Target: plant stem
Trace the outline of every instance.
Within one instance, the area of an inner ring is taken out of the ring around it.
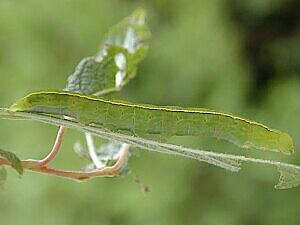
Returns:
[[[23,160],[22,163],[26,165],[26,167],[33,167],[31,168],[40,167],[47,167],[49,163],[53,160],[54,160],[61,148],[62,142],[64,135],[65,132],[67,128],[62,126],[60,126],[58,131],[57,134],[55,142],[51,150],[48,154],[47,156],[40,160],[36,160],[32,159]]]
[[[62,170],[48,167],[48,165],[51,161],[55,159],[61,148],[63,138],[65,132],[67,128],[64,126],[60,126],[57,134],[55,142],[52,149],[44,159],[38,160],[31,159],[21,160],[21,162],[23,169],[28,170],[34,172],[52,175],[69,179],[77,180],[81,180],[90,179],[96,177],[113,177],[118,176],[124,164],[127,162],[129,150],[129,145],[124,143],[121,147],[120,152],[119,158],[113,166],[106,167],[102,168],[98,168],[91,171],[76,171]],[[9,119],[14,113],[7,109],[0,108],[0,116],[6,115]],[[0,157],[0,165],[10,165],[10,163],[7,159]],[[20,114],[20,119],[22,116]],[[18,119],[18,115],[16,118]]]
[[[97,177],[114,177],[119,175],[122,168],[124,164],[127,160],[128,154],[129,145],[125,144],[123,144],[120,151],[120,155],[119,158],[113,166],[106,167],[97,169],[90,171],[73,171],[61,170],[50,168],[44,168],[46,167],[30,169],[32,170],[32,171],[40,173],[44,173],[69,179],[78,180],[85,180]]]
[[[38,162],[45,160],[22,160],[21,162],[24,169],[34,172],[46,174],[75,180],[85,180],[90,179],[96,177],[114,177],[119,175],[121,170],[123,166],[126,162],[128,157],[129,147],[130,146],[126,144],[122,144],[120,151],[120,154],[119,158],[113,166],[106,167],[97,169],[90,171],[75,171],[63,170],[52,168],[47,167],[47,164],[39,164]],[[10,162],[4,158],[0,158],[0,165],[10,165]]]

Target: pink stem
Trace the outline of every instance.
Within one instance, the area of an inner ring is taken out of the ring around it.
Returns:
[[[65,128],[60,127],[57,137],[57,139],[54,146],[58,146],[58,150],[54,147],[45,159],[39,160],[23,160],[21,161],[23,168],[34,172],[48,174],[60,177],[76,180],[82,180],[89,179],[95,177],[111,177],[118,176],[124,164],[127,160],[129,149],[129,144],[123,144],[120,150],[120,154],[119,158],[113,166],[101,168],[90,171],[69,171],[56,169],[47,167],[47,163],[54,159],[59,149],[64,131]],[[3,158],[0,158],[0,165],[10,165],[9,161]]]
[[[62,142],[66,128],[62,126],[60,126],[57,134],[56,139],[51,151],[49,152],[47,156],[40,160],[35,160],[31,159],[23,160],[24,163],[29,167],[47,167],[48,164],[53,160],[54,160],[61,148]]]
[[[52,175],[66,178],[76,180],[85,180],[90,179],[96,177],[114,177],[119,175],[122,168],[122,167],[126,161],[128,156],[128,148],[126,149],[121,149],[119,158],[113,166],[97,169],[90,171],[72,171],[60,170],[52,168],[43,167],[39,168],[32,168],[31,170],[35,172],[42,173],[44,173]]]
[[[58,153],[61,147],[64,134],[66,130],[66,128],[62,126],[60,126],[58,131],[54,145],[52,149],[47,156],[43,159],[39,161],[40,166],[42,166],[47,165],[50,161],[54,160]]]

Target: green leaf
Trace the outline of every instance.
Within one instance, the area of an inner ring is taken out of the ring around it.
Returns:
[[[205,162],[227,170],[233,172],[239,172],[241,162],[250,162],[259,164],[275,166],[280,170],[282,168],[281,176],[279,184],[275,187],[281,189],[294,187],[300,184],[298,175],[300,170],[300,166],[275,161],[246,157],[243,156],[220,153],[188,148],[180,146],[169,144],[159,142],[126,134],[123,134],[98,127],[93,126],[80,123],[76,121],[63,118],[59,118],[52,115],[41,114],[36,112],[14,112],[7,109],[0,109],[0,118],[22,118],[28,120],[32,120],[58,126],[62,126],[79,130],[80,131],[89,133],[106,139],[129,144],[135,147],[168,154],[183,156]]]
[[[76,68],[74,73],[69,76],[67,85],[65,90],[76,92],[89,95],[101,95],[120,90],[131,79],[136,75],[138,65],[145,56],[148,48],[147,42],[149,38],[150,34],[145,22],[145,12],[141,9],[135,11],[132,15],[113,27],[105,36],[105,38],[99,53],[95,56],[84,58]]]
[[[8,160],[11,164],[12,168],[14,168],[21,176],[23,173],[23,168],[20,160],[14,153],[0,149],[0,156]]]
[[[162,140],[174,136],[203,136],[221,139],[228,141],[242,148],[254,148],[264,150],[270,150],[290,154],[294,152],[293,142],[292,138],[287,134],[280,131],[269,128],[261,124],[228,114],[221,113],[203,109],[186,109],[178,107],[157,106],[122,103],[115,101],[110,101],[69,92],[49,92],[32,93],[16,102],[11,108],[12,111],[40,113],[44,113],[61,117],[68,116],[85,125],[93,124],[95,126],[115,132],[127,133],[131,135],[145,138],[159,136]]]
[[[113,46],[117,46],[122,47],[126,49],[131,53],[135,53],[141,48],[147,48],[148,44],[147,43],[150,37],[150,32],[145,22],[146,12],[141,8],[136,10],[128,17],[124,19],[118,24],[112,27],[109,31],[105,36],[102,46],[99,51],[98,56],[106,55],[103,51],[107,45]]]

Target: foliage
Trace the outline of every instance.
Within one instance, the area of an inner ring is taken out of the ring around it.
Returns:
[[[149,17],[148,22],[153,35],[147,57],[139,67],[137,76],[114,98],[136,103],[146,103],[154,105],[174,105],[188,107],[205,107],[241,116],[270,126],[290,134],[294,140],[296,153],[292,156],[270,152],[240,149],[223,141],[207,138],[174,137],[169,140],[173,144],[261,158],[265,158],[299,164],[300,126],[299,32],[288,29],[297,21],[287,8],[293,0],[270,1],[266,4],[261,1],[251,1],[250,5],[237,0],[223,1],[172,1],[119,1],[51,1],[45,2],[30,0],[25,2],[2,0],[0,6],[0,27],[1,31],[0,54],[0,106],[9,106],[17,99],[32,91],[44,89],[61,89],[65,87],[66,76],[72,73],[76,64],[85,56],[93,55],[103,35],[110,27],[137,7],[146,7]],[[299,225],[300,221],[298,213],[299,203],[299,188],[282,191],[273,190],[272,185],[276,179],[277,171],[270,167],[245,163],[239,173],[230,173],[207,164],[180,157],[131,148],[134,155],[130,159],[131,174],[124,179],[97,179],[82,183],[27,172],[21,181],[12,169],[7,168],[8,176],[5,192],[0,192],[1,224],[43,224],[47,225],[62,224],[122,224],[126,225],[149,224],[179,225],[184,224],[237,225],[246,224]],[[53,141],[57,127],[32,121],[22,121],[0,120],[0,148],[14,151],[21,158],[39,158],[45,155]],[[86,162],[77,157],[72,150],[74,140],[80,140],[84,151],[86,147],[83,133],[68,128],[60,154],[52,165],[62,168],[83,168]],[[137,175],[150,189],[149,193],[143,194],[133,179]],[[289,13],[287,17],[275,17],[269,14],[276,10],[276,15]],[[101,146],[103,139],[95,138],[95,145]],[[253,66],[254,62],[263,70],[263,75]],[[253,55],[248,54],[253,49]]]
[[[98,54],[95,56],[85,58],[81,60],[75,71],[68,79],[68,83],[65,89],[69,91],[74,91],[88,95],[102,95],[114,91],[118,91],[131,79],[136,75],[138,65],[145,56],[148,48],[147,44],[150,34],[150,33],[145,23],[145,13],[143,9],[138,9],[130,16],[126,18],[118,24],[112,27],[106,35]]]
[[[176,135],[189,136],[208,136],[227,140],[240,147],[273,150],[289,154],[294,151],[292,138],[287,134],[269,128],[261,124],[227,114],[204,109],[188,109],[172,107],[163,107],[114,102],[90,97],[85,95],[101,95],[120,90],[136,73],[138,63],[144,58],[147,46],[144,42],[150,36],[144,22],[145,12],[140,9],[114,27],[107,35],[98,55],[83,59],[69,78],[66,90],[78,92],[81,94],[74,94],[70,92],[42,92],[32,93],[16,102],[10,109],[2,109],[0,116],[5,117],[13,117],[36,120],[42,122],[73,128],[115,141],[126,143],[134,146],[170,154],[180,155],[200,160],[235,172],[239,170],[241,161],[245,161],[273,165],[277,166],[280,173],[280,180],[275,188],[282,189],[294,187],[300,184],[300,167],[293,165],[278,162],[232,155],[207,152],[182,147],[159,142],[149,139],[147,135],[158,135],[161,141],[165,141],[165,137]],[[16,170],[22,175],[23,170],[21,162],[14,154],[1,150],[1,156],[7,159]],[[97,156],[103,165],[108,166],[107,153]],[[112,148],[110,159],[115,160],[115,148]],[[129,134],[122,134],[125,130]]]

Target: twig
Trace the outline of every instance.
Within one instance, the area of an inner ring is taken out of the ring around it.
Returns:
[[[78,180],[85,180],[90,179],[96,177],[114,177],[119,175],[124,164],[127,161],[129,149],[129,145],[127,144],[122,144],[120,151],[119,159],[116,162],[113,166],[106,167],[89,171],[76,171],[62,170],[53,168],[49,168],[46,164],[42,165],[38,164],[41,160],[22,160],[21,162],[24,169],[39,173],[42,173],[52,175],[69,179]],[[3,158],[0,158],[0,165],[10,165],[9,161]]]
[[[29,166],[30,165],[33,167],[47,167],[48,164],[53,160],[54,160],[61,148],[62,142],[64,135],[65,132],[67,128],[60,126],[57,134],[56,139],[51,151],[49,152],[47,156],[40,160],[35,160],[31,159],[23,160],[23,162]]]

